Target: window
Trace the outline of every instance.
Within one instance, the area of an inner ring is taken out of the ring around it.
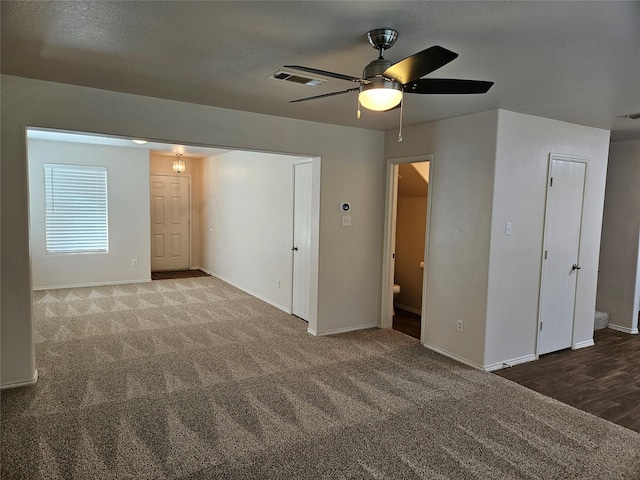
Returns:
[[[46,250],[48,254],[66,253],[108,252],[107,182],[107,167],[58,164],[44,164],[45,182],[45,212]]]

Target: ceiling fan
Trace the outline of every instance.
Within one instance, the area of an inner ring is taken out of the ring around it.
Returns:
[[[442,67],[456,58],[459,55],[440,46],[433,46],[393,64],[384,57],[384,51],[392,47],[398,38],[398,31],[391,29],[378,29],[368,32],[367,36],[371,46],[379,51],[379,57],[364,68],[362,78],[296,65],[284,65],[288,68],[358,83],[359,86],[345,90],[293,100],[292,103],[318,99],[353,92],[359,92],[359,104],[368,109],[376,111],[387,111],[395,108],[401,104],[403,93],[430,94],[477,94],[486,93],[494,82],[476,80],[420,78]]]

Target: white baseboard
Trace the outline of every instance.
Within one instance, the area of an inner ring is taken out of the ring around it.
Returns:
[[[422,314],[421,310],[416,309],[411,307],[400,304],[394,303],[394,308],[410,312],[415,314],[420,315]]]
[[[482,369],[489,372],[511,367],[516,365],[533,361],[537,360],[538,358],[535,354],[532,354],[523,356],[484,366]]]
[[[359,330],[373,328],[378,328],[378,324],[374,323],[375,324],[369,324],[340,328],[336,329],[332,329],[320,332],[308,328],[307,332],[314,336],[323,336],[332,335],[354,331]]]
[[[146,279],[140,279],[130,280],[116,281],[88,283],[76,284],[60,285],[46,286],[33,287],[33,291],[62,289],[101,286],[118,285],[125,284],[146,283],[151,282],[151,278]]]
[[[485,370],[482,366],[474,362],[468,360],[459,356],[446,351],[440,348],[424,343],[424,347],[435,352],[457,361],[473,368],[480,370]]]
[[[6,384],[4,384],[0,385],[0,390],[15,388],[33,385],[38,382],[38,372],[36,368],[33,378],[25,381],[17,382]]]
[[[608,327],[607,328],[618,331],[630,334],[638,334],[639,332],[638,328],[631,328],[613,324],[609,323]]]
[[[481,365],[459,356],[446,351],[440,348],[432,346],[433,345],[424,344],[425,347],[433,351],[471,367],[478,370],[490,372],[519,364],[537,360],[537,356],[534,354],[518,357],[501,362],[487,365]]]
[[[577,343],[572,346],[573,351],[574,350],[590,347],[595,345],[595,343],[593,339]]]
[[[291,314],[290,309],[276,303],[269,299],[264,297],[241,286],[213,272],[203,268],[199,269],[210,275],[233,286],[238,289],[271,305],[286,313]]]

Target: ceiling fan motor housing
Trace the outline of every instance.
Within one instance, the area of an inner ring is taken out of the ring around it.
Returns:
[[[373,77],[381,77],[385,71],[391,66],[391,62],[388,60],[383,58],[379,58],[369,63],[363,70],[362,78],[369,80]]]
[[[391,48],[394,44],[398,37],[398,31],[391,29],[376,29],[368,32],[367,37],[372,47],[378,50],[383,49],[385,50]]]
[[[403,86],[399,83],[382,75],[391,66],[391,62],[388,59],[380,58],[371,62],[364,68],[362,78],[367,80],[371,83],[361,85],[360,91],[365,91],[370,89],[387,88],[401,91]]]

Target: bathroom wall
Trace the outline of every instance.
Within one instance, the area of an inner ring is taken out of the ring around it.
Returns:
[[[486,311],[493,176],[495,161],[495,146],[498,112],[492,111],[452,118],[426,124],[403,128],[403,142],[397,142],[397,132],[388,131],[385,138],[385,154],[388,159],[433,154],[431,165],[430,230],[425,308],[423,341],[426,346],[472,365],[479,366],[483,365]],[[456,320],[464,321],[464,333],[456,330]]]
[[[421,315],[422,307],[422,293],[424,269],[420,267],[420,262],[424,262],[425,237],[427,218],[428,170],[428,162],[399,165],[398,193],[397,204],[394,283],[400,285],[401,289],[394,302],[395,308],[401,308]]]
[[[427,202],[425,198],[398,198],[397,216],[395,274],[394,283],[400,285],[401,290],[394,302],[395,306],[420,315],[422,306],[422,285],[423,269],[418,265],[423,261],[426,223]]]

